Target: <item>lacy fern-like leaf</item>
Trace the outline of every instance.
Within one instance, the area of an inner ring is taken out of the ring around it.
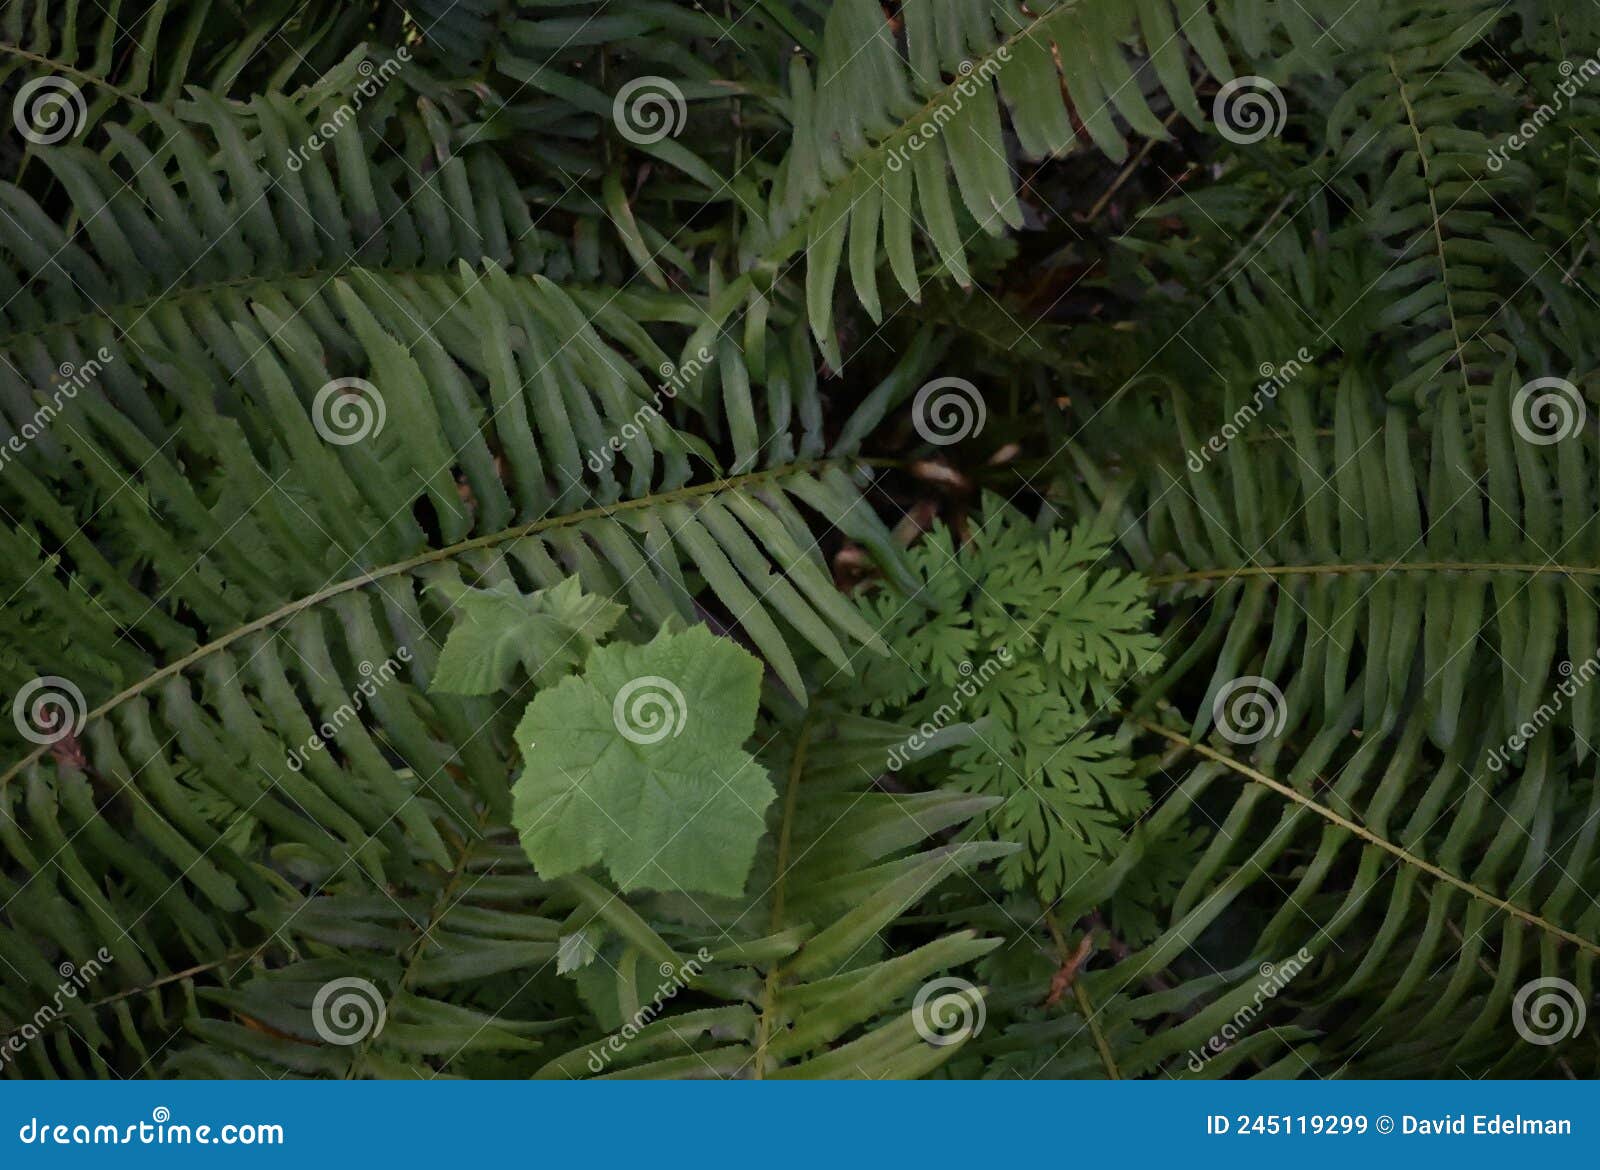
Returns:
[[[1004,798],[985,823],[992,836],[1026,847],[1001,865],[1007,884],[1015,888],[1032,881],[1051,899],[1117,849],[1127,829],[1150,801],[1126,747],[1107,733],[1115,724],[1109,713],[1119,683],[1160,664],[1158,641],[1145,630],[1151,617],[1143,578],[1099,566],[1109,541],[1086,528],[1038,532],[1017,512],[992,500],[966,542],[955,549],[949,531],[935,529],[909,557],[937,610],[932,616],[901,598],[881,594],[863,603],[877,625],[891,632],[897,656],[867,665],[863,681],[879,710],[891,710],[921,733],[890,758],[896,770],[941,729],[962,721],[976,726],[974,740],[953,752],[943,783]]]

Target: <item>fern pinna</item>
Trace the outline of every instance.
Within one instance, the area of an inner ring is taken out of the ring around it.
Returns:
[[[0,3],[0,79],[13,103],[0,196],[0,663],[0,1067],[8,1077],[1139,1077],[1591,1075],[1599,802],[1590,737],[1600,665],[1599,451],[1592,419],[1599,17],[1544,5],[1454,0],[733,1],[715,12],[645,0],[529,6],[489,0],[231,5]]]

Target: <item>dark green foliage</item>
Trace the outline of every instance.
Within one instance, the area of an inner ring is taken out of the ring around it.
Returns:
[[[964,790],[1003,798],[987,820],[991,835],[1024,846],[999,870],[1007,888],[1035,888],[1052,900],[1084,877],[1092,864],[1118,854],[1125,834],[1149,807],[1149,795],[1124,747],[1108,734],[1116,722],[1107,715],[1120,683],[1161,665],[1156,639],[1144,631],[1150,619],[1146,583],[1137,576],[1098,568],[1107,543],[1082,528],[1039,532],[993,499],[973,539],[956,549],[951,532],[941,528],[927,534],[908,559],[936,616],[894,594],[877,594],[864,606],[869,619],[895,647],[893,655],[868,664],[861,680],[874,713],[892,712],[897,722],[917,728],[916,738],[890,756],[889,767],[898,772],[926,739],[952,724],[976,724],[973,741],[929,763],[932,777]]]
[[[1592,397],[1600,322],[1600,7],[1480,0],[800,0],[253,4],[0,2],[0,95],[70,90],[63,133],[8,134],[0,162],[0,698],[0,1066],[7,1076],[666,1077],[1595,1075],[1594,1031],[1528,1039],[1527,988],[1592,1000],[1600,934],[1595,674],[1600,673],[1600,454]],[[922,391],[936,379],[974,395],[960,442],[930,431]],[[1224,99],[1264,95],[1265,130],[1241,134]],[[94,975],[55,1013],[65,963]]]

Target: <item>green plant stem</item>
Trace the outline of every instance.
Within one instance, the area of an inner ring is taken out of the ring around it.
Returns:
[[[1261,771],[1145,717],[1135,717],[1132,722],[1211,761],[1218,763],[1267,788],[1438,880],[1450,885],[1501,911],[1593,954],[1600,955],[1600,944],[1564,929],[1421,858]]]
[[[586,509],[562,516],[545,518],[471,539],[362,573],[290,602],[207,643],[137,681],[86,714],[84,724],[101,718],[116,707],[241,639],[332,598],[382,580],[469,552],[548,531],[671,502],[687,500],[840,464],[838,460],[819,460],[788,464]],[[31,751],[0,776],[0,789],[50,750],[49,744]]]
[[[1090,1032],[1101,1060],[1109,1079],[1116,1080],[1122,1079],[1117,1063],[1097,1019],[1097,1011],[1081,981],[1075,975],[1071,985],[1077,1006]],[[1063,965],[1070,960],[1072,952],[1049,904],[1040,898],[1044,919],[1058,953],[1058,963]]]
[[[792,830],[808,744],[813,727],[813,716],[808,712],[798,735],[785,790],[783,812],[778,838],[775,868],[775,882],[769,926],[771,934],[777,934],[783,928],[784,894],[792,840]],[[752,1079],[764,1079],[766,1053],[774,1024],[773,1014],[778,992],[780,963],[773,963],[764,980]]]
[[[1503,562],[1362,562],[1264,566],[1259,565],[1200,570],[1190,572],[1149,576],[1148,583],[1153,587],[1186,582],[1241,578],[1336,575],[1401,572],[1513,572],[1537,575],[1600,576],[1600,566]]]

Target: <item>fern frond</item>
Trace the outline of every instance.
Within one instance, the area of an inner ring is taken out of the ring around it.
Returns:
[[[838,0],[831,8],[814,71],[798,58],[789,77],[796,139],[778,175],[771,201],[772,235],[806,246],[808,314],[819,343],[834,365],[840,364],[832,323],[833,288],[848,238],[852,285],[870,316],[882,320],[876,272],[880,255],[886,253],[898,284],[912,301],[921,295],[913,238],[925,235],[945,272],[963,286],[970,284],[964,241],[976,231],[996,235],[1024,224],[1000,111],[1003,97],[1023,156],[1036,159],[1073,150],[1081,141],[1070,114],[1075,113],[1086,139],[1115,160],[1127,156],[1117,117],[1142,134],[1166,138],[1122,46],[1132,38],[1145,48],[1167,98],[1197,126],[1203,123],[1182,48],[1190,44],[1219,79],[1232,73],[1206,4],[1063,3],[1022,10],[1004,6],[984,9],[915,2],[904,5],[894,24],[870,0]],[[949,175],[952,171],[967,218],[959,218]]]
[[[942,884],[1013,847],[980,843],[928,847],[929,835],[960,825],[995,803],[989,798],[949,794],[901,795],[873,791],[863,780],[904,733],[892,725],[856,718],[808,719],[779,742],[773,774],[780,782],[778,823],[750,881],[750,897],[732,904],[684,902],[652,908],[669,921],[681,919],[654,947],[630,947],[615,971],[599,970],[596,993],[609,999],[599,1014],[627,1027],[557,1058],[540,1070],[540,1076],[626,1075],[635,1077],[880,1078],[924,1075],[955,1055],[967,1037],[937,1027],[925,1006],[903,1007],[931,977],[990,952],[999,942],[959,931],[902,949],[892,941],[897,920]],[[701,1004],[675,1002],[679,991],[648,1004],[642,990],[655,983],[655,959],[696,949],[712,956],[681,994]],[[959,998],[939,1010],[960,1015],[969,1029],[981,1009],[981,991],[969,984]]]
[[[1130,494],[1104,484],[1110,515],[1124,517],[1124,545],[1171,607],[1172,664],[1138,700],[1153,732],[1199,756],[1190,770],[1175,772],[1147,827],[1154,833],[1202,814],[1219,828],[1177,895],[1166,931],[1139,959],[1146,974],[1204,956],[1214,973],[1307,950],[1328,960],[1317,983],[1295,988],[1307,1003],[1360,1002],[1348,1026],[1329,1019],[1316,1044],[1326,1061],[1354,1057],[1377,1020],[1393,1040],[1352,1067],[1367,1075],[1423,1075],[1431,1059],[1530,1072],[1548,1052],[1503,1049],[1510,992],[1532,974],[1591,981],[1600,918],[1573,895],[1594,873],[1590,768],[1600,555],[1595,544],[1594,447],[1588,430],[1555,446],[1531,443],[1516,416],[1515,378],[1507,370],[1489,390],[1480,446],[1459,390],[1441,391],[1428,445],[1415,441],[1407,411],[1377,410],[1354,378],[1340,385],[1326,428],[1316,426],[1318,393],[1293,386],[1252,434],[1184,467],[1182,457],[1208,448],[1180,402],[1173,415],[1183,450],[1141,473]],[[1259,734],[1246,737],[1221,704],[1243,677],[1273,708]],[[1250,1059],[1275,1059],[1273,1045],[1260,1038]],[[1281,908],[1267,916],[1251,909],[1258,900]]]

